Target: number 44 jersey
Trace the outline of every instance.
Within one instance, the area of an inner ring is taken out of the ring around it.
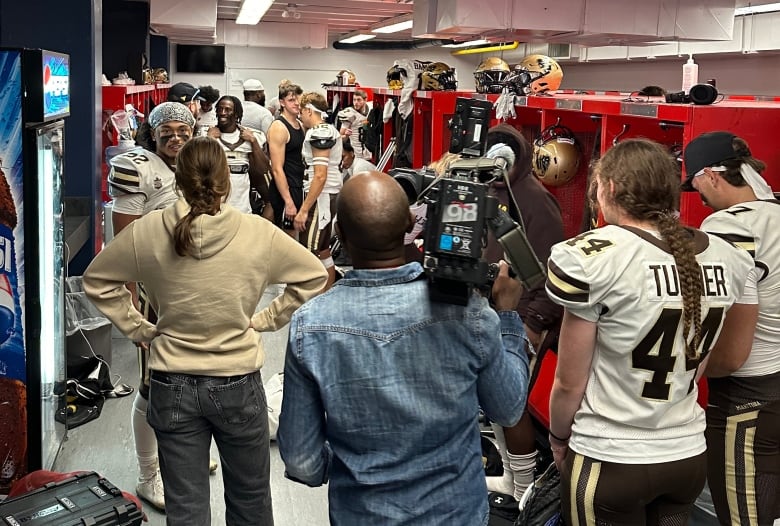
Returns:
[[[576,316],[598,324],[595,348],[585,395],[573,422],[571,446],[574,451],[599,460],[635,464],[667,462],[695,456],[705,450],[703,410],[699,407],[694,379],[697,366],[716,340],[722,326],[725,312],[741,295],[753,263],[746,252],[715,236],[692,230],[702,281],[702,341],[697,359],[686,359],[683,331],[682,283],[669,246],[654,233],[630,227],[607,226],[583,234],[554,246],[548,263],[547,291],[551,298]]]

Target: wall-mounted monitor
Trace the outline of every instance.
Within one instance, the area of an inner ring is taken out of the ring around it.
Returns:
[[[211,73],[222,74],[225,70],[225,47],[217,45],[197,45],[177,44],[176,49],[176,70],[180,73]]]

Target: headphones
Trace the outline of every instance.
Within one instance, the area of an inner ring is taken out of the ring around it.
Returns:
[[[716,88],[709,84],[697,84],[691,87],[687,95],[684,91],[672,93],[668,93],[665,97],[667,103],[680,103],[685,104],[692,103],[696,105],[708,105],[713,103],[718,96],[718,92]]]

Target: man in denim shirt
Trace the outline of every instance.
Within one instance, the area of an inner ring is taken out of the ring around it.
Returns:
[[[278,439],[288,478],[316,487],[329,482],[329,510],[331,525],[487,525],[488,505],[477,418],[480,405],[489,418],[503,425],[514,425],[524,410],[528,377],[523,325],[515,309],[523,288],[510,277],[503,261],[492,292],[498,314],[488,304],[487,299],[475,294],[466,306],[430,302],[427,280],[419,263],[405,264],[403,237],[414,226],[404,191],[390,176],[376,172],[357,175],[345,183],[338,201],[338,231],[355,265],[332,289],[300,307],[291,321],[285,368],[285,385]]]

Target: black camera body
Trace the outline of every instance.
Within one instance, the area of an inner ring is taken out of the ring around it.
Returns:
[[[423,265],[430,282],[431,297],[435,301],[464,305],[468,303],[472,289],[489,287],[497,276],[498,265],[488,263],[482,256],[488,237],[488,228],[492,229],[504,249],[515,275],[528,287],[537,286],[545,277],[544,270],[532,250],[521,226],[499,207],[498,199],[488,194],[493,181],[506,180],[506,172],[512,163],[503,158],[485,158],[490,102],[458,97],[455,115],[450,125],[452,139],[449,152],[461,154],[465,157],[452,163],[446,175],[437,178],[430,170],[397,169],[389,171],[407,192],[410,203],[422,201],[427,204]]]
[[[482,258],[482,251],[485,245],[488,221],[496,216],[498,208],[498,200],[488,195],[488,184],[455,176],[451,178],[441,179],[432,191],[428,202],[426,226],[424,241],[425,253],[422,265],[435,286],[433,290],[445,298],[463,296],[473,286],[482,287],[495,280],[497,269]]]

